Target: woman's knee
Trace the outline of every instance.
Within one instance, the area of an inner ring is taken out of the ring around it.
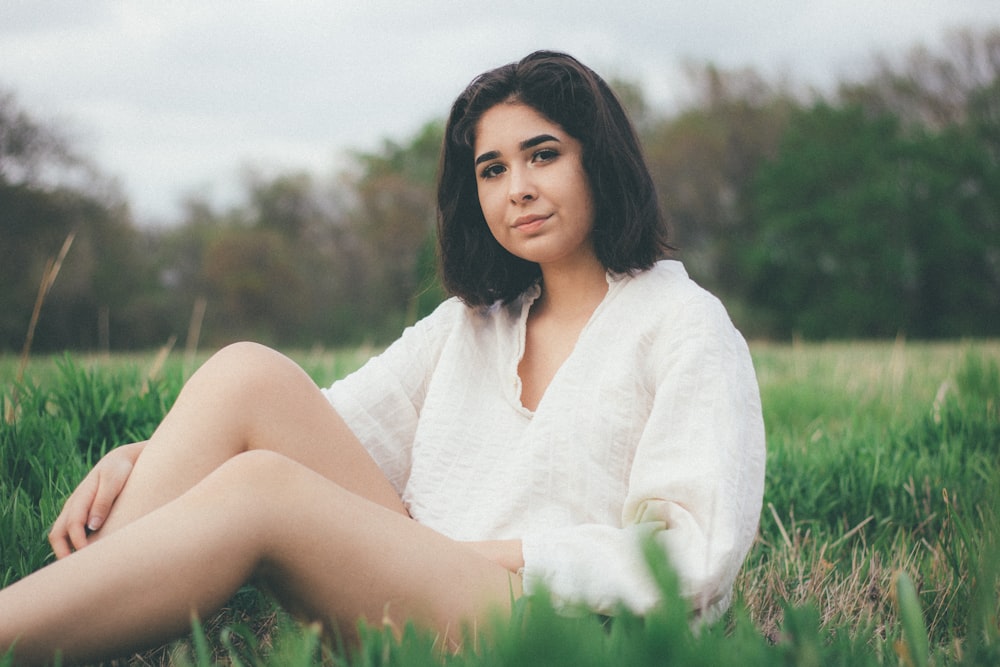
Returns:
[[[203,501],[212,504],[221,515],[228,517],[228,525],[242,531],[249,542],[263,555],[273,550],[275,543],[281,544],[290,541],[288,533],[297,524],[289,518],[299,516],[323,489],[346,494],[340,487],[287,456],[270,450],[249,450],[233,457],[221,465],[201,482],[193,491],[203,495]]]
[[[309,379],[298,365],[282,354],[266,346],[250,342],[240,342],[228,345],[214,354],[198,371],[199,380],[206,382],[222,395],[231,396],[244,395],[252,400],[265,401],[269,391],[279,391],[290,383],[303,383]]]
[[[292,363],[289,359],[280,353],[266,346],[252,342],[236,342],[228,345],[215,352],[204,367],[225,375],[240,379],[266,378],[276,372],[285,371]]]
[[[203,502],[211,503],[237,523],[244,517],[249,521],[247,528],[267,527],[273,518],[287,517],[292,508],[285,505],[292,503],[290,490],[294,490],[301,465],[284,455],[268,450],[249,450],[231,457],[210,473],[193,488],[192,492],[202,496]]]
[[[284,501],[297,502],[296,498],[306,486],[316,483],[338,485],[296,460],[284,454],[268,449],[251,449],[235,455],[219,466],[205,481],[215,485],[225,494],[248,506],[257,503],[272,508]],[[282,513],[288,508],[277,508]]]
[[[223,492],[237,496],[262,497],[268,500],[273,499],[275,489],[294,482],[294,477],[304,466],[284,455],[274,451],[265,449],[252,449],[237,454],[220,465],[205,481],[209,483],[218,485]]]

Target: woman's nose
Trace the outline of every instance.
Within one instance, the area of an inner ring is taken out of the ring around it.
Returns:
[[[537,194],[531,177],[526,168],[512,168],[509,173],[508,185],[509,189],[509,198],[512,203],[517,204],[535,199]]]

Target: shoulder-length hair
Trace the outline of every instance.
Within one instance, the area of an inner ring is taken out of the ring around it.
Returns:
[[[601,77],[568,54],[540,50],[516,62],[489,71],[475,78],[454,103],[447,122],[438,181],[438,236],[443,287],[472,307],[513,300],[540,277],[540,266],[510,254],[494,238],[485,221],[478,197],[474,165],[474,142],[478,122],[484,113],[499,103],[520,103],[530,106],[582,143],[584,169],[589,180],[595,213],[593,241],[597,257],[609,272],[623,274],[648,269],[670,249],[653,182],[633,127],[619,100]]]

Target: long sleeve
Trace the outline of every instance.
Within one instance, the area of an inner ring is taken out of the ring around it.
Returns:
[[[358,370],[323,390],[327,398],[368,451],[398,492],[402,494],[409,476],[411,467],[411,449],[427,389],[443,345],[453,332],[455,320],[461,317],[465,306],[453,299],[443,303],[430,315],[404,331],[401,337],[381,354],[370,359]]]
[[[733,582],[756,532],[763,492],[764,435],[758,389],[748,350],[719,301],[702,292],[674,312],[665,332],[652,341],[649,372],[655,385],[652,406],[634,455],[620,526],[588,524],[536,531],[523,536],[526,590],[544,586],[559,604],[582,603],[598,611],[613,612],[620,603],[641,613],[657,603],[657,592],[642,553],[642,539],[652,536],[665,550],[680,579],[683,594],[702,617],[711,617],[728,605]]]

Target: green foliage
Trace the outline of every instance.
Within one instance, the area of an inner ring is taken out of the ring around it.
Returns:
[[[880,309],[906,304],[892,291],[896,277],[903,279],[902,248],[894,248],[893,241],[901,237],[895,230],[904,222],[891,163],[898,129],[893,117],[868,120],[860,109],[839,110],[822,103],[811,110],[794,114],[778,157],[758,172],[756,185],[760,238],[745,260],[751,303],[770,312],[780,332],[796,331],[808,337],[821,337],[833,329],[841,335],[894,336],[901,317],[894,311],[883,317]],[[883,321],[890,329],[876,329]]]
[[[751,306],[769,313],[775,332],[786,336],[793,331],[814,339],[830,336],[883,337],[902,332],[921,337],[994,334],[1000,319],[1000,302],[991,296],[1000,291],[1000,274],[993,259],[1000,245],[996,214],[986,193],[999,167],[967,133],[954,127],[939,133],[905,131],[896,116],[872,116],[860,107],[835,107],[822,103],[793,115],[778,156],[758,170],[755,187],[756,217],[762,234],[752,251],[743,256]]]

